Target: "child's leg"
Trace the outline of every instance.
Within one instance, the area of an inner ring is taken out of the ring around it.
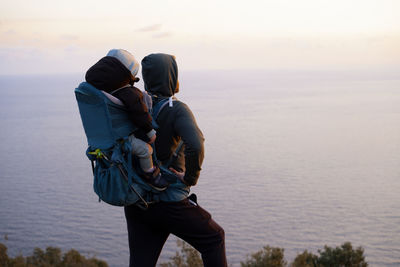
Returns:
[[[154,169],[152,157],[153,150],[151,146],[142,140],[137,138],[133,135],[129,135],[129,141],[131,142],[132,146],[132,151],[139,159],[140,165],[143,171],[146,172],[152,172]]]
[[[129,140],[132,145],[132,151],[139,159],[141,167],[145,173],[143,176],[150,185],[154,188],[161,191],[166,189],[169,183],[165,179],[161,174],[159,167],[153,165],[152,156],[153,150],[151,146],[145,142],[137,138],[133,135],[129,135]]]

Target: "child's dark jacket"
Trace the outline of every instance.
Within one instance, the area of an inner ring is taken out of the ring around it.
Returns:
[[[91,84],[98,89],[112,94],[123,102],[129,113],[130,118],[134,124],[139,130],[135,132],[135,136],[145,141],[149,141],[147,134],[153,130],[152,124],[152,120],[145,103],[144,102],[142,93],[138,88],[131,86],[123,87],[132,81],[132,77],[129,70],[117,59],[113,57],[107,56],[101,59],[88,70],[85,77],[87,82]]]

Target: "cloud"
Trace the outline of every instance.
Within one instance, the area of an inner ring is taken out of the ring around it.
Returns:
[[[162,33],[157,33],[152,35],[153,38],[162,39],[160,38],[165,38],[169,37],[173,35],[171,32],[160,32]]]
[[[0,47],[0,73],[5,74],[11,74],[30,73],[42,67],[42,65],[47,65],[42,61],[46,56],[46,52],[39,49],[28,47]]]
[[[140,32],[152,32],[160,30],[162,26],[162,24],[154,24],[152,25],[146,26],[138,29],[135,31]]]
[[[73,53],[71,54],[79,52],[82,49],[78,46],[74,45],[69,45],[71,46],[68,46],[63,49],[65,53],[69,54]]]
[[[42,47],[38,48],[26,46],[18,46],[0,47],[0,75],[19,74],[39,74],[62,73],[74,73],[76,72],[85,73],[88,67],[99,59],[91,55],[93,48],[89,50],[76,45],[71,45],[57,48],[53,47]],[[93,54],[100,54],[97,51]]]
[[[70,41],[74,41],[79,39],[80,37],[78,35],[74,35],[66,34],[65,35],[61,35],[60,38],[63,40]]]
[[[16,30],[12,29],[10,29],[5,32],[4,33],[4,34],[9,35],[15,35],[17,33]]]

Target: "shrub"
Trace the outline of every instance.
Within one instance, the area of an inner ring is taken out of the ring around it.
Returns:
[[[94,258],[87,259],[77,251],[72,249],[63,255],[59,248],[49,247],[44,251],[39,248],[34,248],[33,255],[25,258],[21,255],[14,258],[7,257],[7,248],[4,244],[0,243],[0,267],[71,267],[107,267],[107,262]],[[306,250],[302,253],[297,255],[293,262],[288,266],[295,267],[367,267],[368,265],[365,260],[363,247],[354,249],[349,241],[334,249],[325,245],[324,250],[318,250],[318,256]],[[288,265],[284,257],[284,249],[275,247],[265,246],[263,249],[248,256],[245,262],[241,262],[241,267],[284,267]],[[180,249],[174,256],[170,258],[171,262],[161,263],[159,267],[199,267],[203,266],[202,260],[198,251],[182,240],[177,240],[177,245]]]
[[[292,267],[366,267],[369,265],[365,261],[364,252],[363,248],[359,247],[354,250],[350,242],[346,242],[340,247],[332,248],[325,245],[324,250],[318,250],[319,256],[305,250],[303,253],[297,255],[293,262],[289,265]],[[278,267],[287,266],[287,263],[284,258],[284,249],[266,246],[261,250],[247,257],[246,261],[241,263],[241,267]]]
[[[5,267],[71,267],[107,267],[108,265],[106,262],[95,258],[91,258],[87,259],[83,256],[77,251],[72,249],[63,255],[59,248],[49,247],[44,251],[39,248],[35,248],[32,255],[25,258],[21,255],[14,258],[9,258],[7,254],[7,248],[4,244],[0,243],[0,266]]]
[[[4,244],[0,243],[0,266],[6,266],[7,262],[8,264],[9,259],[7,253],[7,248]]]
[[[176,252],[176,255],[170,258],[171,261],[166,263],[162,263],[161,262],[160,267],[202,267],[203,263],[200,255],[199,252],[192,247],[190,245],[183,241],[178,239],[177,242],[177,246],[180,247],[180,252]]]
[[[332,267],[365,267],[369,265],[365,262],[364,251],[360,246],[354,250],[350,242],[346,242],[340,247],[332,248],[325,245],[324,250],[318,250],[319,256],[313,254],[307,251],[307,250],[297,256],[294,261],[291,265],[293,267],[323,267],[327,266]]]
[[[355,250],[353,248],[350,242],[345,242],[341,247],[331,248],[327,246],[324,247],[324,251],[318,251],[320,255],[317,262],[318,266],[334,266],[336,267],[347,266],[351,267],[355,266],[360,267],[365,267],[369,265],[365,261],[364,252],[363,248],[359,247]]]
[[[284,249],[275,247],[265,246],[263,249],[251,255],[250,258],[248,255],[245,262],[241,262],[241,266],[244,267],[280,267],[287,266],[287,263],[284,258]]]
[[[315,255],[305,250],[302,254],[298,254],[294,260],[291,265],[293,267],[315,267],[317,264],[318,256]]]

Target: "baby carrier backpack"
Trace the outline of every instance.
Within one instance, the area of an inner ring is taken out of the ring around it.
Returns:
[[[113,102],[105,93],[99,90],[87,82],[83,82],[75,90],[75,94],[84,130],[87,138],[88,146],[86,153],[87,157],[91,160],[94,179],[93,187],[100,200],[112,205],[119,206],[125,206],[134,204],[145,210],[150,203],[157,200],[157,191],[143,181],[135,167],[135,158],[132,152],[132,146],[127,137],[137,129],[130,120],[124,106]],[[177,177],[165,166],[159,166],[161,172],[170,183],[176,182]],[[168,98],[154,105],[152,113],[154,123],[158,114],[168,101]],[[153,156],[154,164],[159,164],[154,149]],[[177,155],[182,146],[181,142],[173,155]]]

